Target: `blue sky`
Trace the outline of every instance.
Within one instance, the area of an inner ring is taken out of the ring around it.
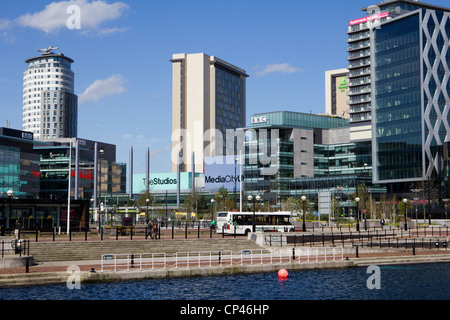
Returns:
[[[135,173],[145,173],[145,152],[148,146],[152,151],[151,172],[171,172],[172,66],[170,60],[174,53],[203,53],[216,56],[246,70],[250,76],[247,81],[247,122],[252,114],[282,110],[319,113],[325,112],[324,83],[324,71],[347,67],[346,32],[349,20],[365,16],[360,9],[376,3],[358,0],[335,1],[265,0],[178,0],[158,0],[154,1],[134,0],[87,0],[53,1],[19,0],[21,1],[0,1],[0,127],[9,121],[12,128],[22,129],[22,74],[26,69],[25,59],[39,55],[36,49],[58,46],[60,52],[74,59],[75,92],[80,98],[78,136],[82,138],[106,142],[117,145],[117,161],[128,163],[129,149],[133,145]],[[74,4],[81,8],[81,29],[69,29],[66,21],[72,16],[65,9]],[[431,0],[434,5],[448,6],[448,0]]]

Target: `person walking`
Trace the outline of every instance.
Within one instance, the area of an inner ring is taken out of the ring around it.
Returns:
[[[149,220],[147,227],[147,232],[149,236],[153,239],[153,233],[152,235],[153,229],[153,224],[151,220]]]
[[[15,234],[15,238],[16,240],[20,240],[20,234],[21,224],[19,220],[16,220],[14,234]]]
[[[158,225],[157,221],[155,221],[153,225],[153,235],[152,239],[157,239]]]

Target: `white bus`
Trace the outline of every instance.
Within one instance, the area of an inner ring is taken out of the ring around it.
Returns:
[[[228,217],[229,212],[219,212],[217,213],[216,226],[216,232],[218,233],[222,233],[223,227],[226,224]]]
[[[244,234],[246,235],[253,230],[253,218],[255,215],[255,226],[256,232],[294,232],[294,226],[291,220],[291,212],[256,212],[254,215],[253,212],[219,212],[217,219],[217,233],[235,234],[240,235]]]

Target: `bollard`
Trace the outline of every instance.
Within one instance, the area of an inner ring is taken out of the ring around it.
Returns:
[[[359,257],[358,244],[357,246],[356,244],[356,258],[360,258]]]
[[[52,231],[53,229],[53,243],[55,240],[55,227],[53,227]]]
[[[198,221],[198,240],[200,237],[200,221]]]
[[[87,238],[88,230],[86,227],[85,232],[85,241],[87,241]]]
[[[292,251],[292,260],[295,261],[295,248],[293,248]]]
[[[172,239],[174,239],[174,220],[172,220]]]
[[[73,231],[69,230],[69,241],[71,241],[72,237],[72,232]]]
[[[118,240],[119,230],[118,225],[116,228],[116,240]]]
[[[219,251],[219,265],[221,265],[221,251]]]
[[[26,265],[25,272],[28,273],[29,273],[29,259],[27,256],[26,261]]]
[[[134,254],[131,254],[131,268],[134,268]]]
[[[36,232],[35,237],[37,243],[38,241],[38,228],[36,228]]]

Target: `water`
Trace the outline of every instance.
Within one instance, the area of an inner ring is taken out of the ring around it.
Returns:
[[[0,300],[146,300],[181,300],[185,301],[226,300],[240,301],[247,300],[264,300],[268,301],[281,300],[450,300],[450,263],[439,263],[435,264],[416,264],[389,266],[380,266],[379,281],[380,289],[368,289],[368,280],[372,275],[366,267],[362,267],[347,269],[336,269],[297,271],[290,272],[287,280],[280,280],[276,273],[270,273],[194,278],[167,279],[91,284],[81,284],[81,289],[69,290],[66,285],[58,285],[23,288],[12,288],[0,289]]]

